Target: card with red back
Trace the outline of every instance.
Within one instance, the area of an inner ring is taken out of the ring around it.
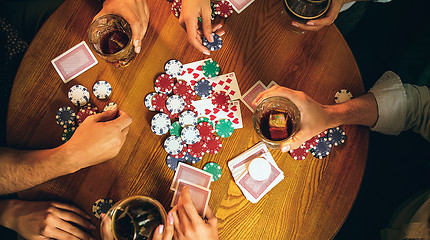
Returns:
[[[271,81],[269,84],[268,86],[267,84],[267,89],[271,88],[273,86],[278,85],[275,81]]]
[[[211,190],[181,179],[181,180],[178,181],[177,191],[176,189],[174,196],[172,200],[171,207],[174,207],[177,203],[179,199],[179,197],[182,191],[183,187],[188,186],[190,192],[190,196],[193,203],[196,208],[196,209],[200,216],[204,217],[205,215],[211,192]]]
[[[242,12],[242,11],[252,3],[255,1],[253,0],[229,0],[229,1],[232,5],[234,10],[238,13]]]
[[[212,176],[213,175],[209,173],[197,168],[191,166],[185,163],[179,162],[178,166],[171,185],[170,189],[176,191],[178,186],[179,180],[184,180],[203,187],[205,188],[209,188],[211,182]]]
[[[83,41],[65,52],[51,61],[51,62],[65,84],[71,80],[97,64],[98,62],[86,43]]]
[[[266,90],[266,86],[260,81],[258,81],[243,95],[242,96],[242,102],[253,112],[254,112],[254,108],[252,105],[252,103],[259,93],[264,92],[262,91]]]

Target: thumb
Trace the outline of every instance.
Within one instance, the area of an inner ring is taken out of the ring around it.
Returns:
[[[110,110],[100,113],[96,114],[92,116],[91,115],[93,121],[98,122],[103,122],[111,120],[115,117],[118,112],[118,108],[115,104],[115,106],[110,109]]]
[[[284,143],[281,146],[281,151],[283,152],[287,152],[293,149],[296,149],[300,147],[306,140],[303,131],[299,131],[289,140],[288,140]]]

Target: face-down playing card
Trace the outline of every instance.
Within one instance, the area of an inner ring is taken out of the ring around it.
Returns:
[[[212,176],[213,175],[209,173],[202,170],[181,162],[179,162],[178,166],[171,185],[170,189],[176,191],[178,186],[179,180],[184,180],[197,185],[201,186],[205,188],[209,188],[211,182]]]
[[[205,216],[206,210],[209,200],[211,192],[211,190],[194,184],[187,181],[181,180],[179,180],[178,183],[177,189],[172,200],[171,207],[175,206],[178,203],[179,197],[184,187],[187,186],[189,189],[191,199],[199,215],[203,217]]]

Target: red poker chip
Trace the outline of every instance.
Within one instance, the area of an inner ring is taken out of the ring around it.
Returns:
[[[207,140],[212,138],[214,136],[214,132],[215,132],[213,127],[210,123],[206,122],[200,122],[196,127],[199,131],[200,135],[203,140]]]
[[[191,104],[187,104],[184,108],[185,109],[182,111],[187,111],[188,110],[193,112],[197,115],[195,116],[198,116],[198,113],[195,107]]]
[[[327,130],[326,130],[322,132],[321,133],[316,135],[301,145],[301,147],[305,147],[303,148],[308,149],[315,147],[318,143],[320,138],[325,136],[327,134]]]
[[[196,95],[189,84],[185,81],[179,81],[174,85],[173,90],[174,94],[181,96],[187,103],[189,103],[194,100],[195,100]]]
[[[290,155],[296,160],[303,160],[307,157],[308,153],[308,149],[304,147],[300,146],[300,147],[294,150],[290,150]]]
[[[188,145],[188,153],[192,156],[196,158],[200,158],[205,154],[207,150],[207,146],[205,142],[204,141],[200,141],[196,143],[191,145]]]
[[[205,141],[207,145],[207,153],[212,154],[216,154],[221,150],[222,146],[222,142],[220,138],[218,136],[212,135],[212,137],[206,140]]]
[[[162,93],[157,93],[159,94],[155,94],[152,98],[152,104],[155,110],[161,112],[167,113],[169,112],[167,109],[166,104],[166,100],[168,97],[166,94]]]
[[[216,4],[215,10],[215,14],[216,14],[222,17],[226,18],[232,15],[233,11],[233,8],[229,1],[222,0]]]
[[[155,90],[159,93],[164,93],[169,94],[172,90],[174,86],[174,80],[170,75],[166,74],[162,74],[156,78],[155,83]]]
[[[182,2],[181,0],[174,0],[172,3],[171,8],[171,12],[177,17],[181,16],[180,15]]]
[[[188,151],[187,144],[184,143],[181,152],[176,155],[171,155],[172,157],[177,158],[183,158],[187,152]]]
[[[89,106],[85,106],[81,108],[77,114],[76,118],[77,122],[79,125],[84,122],[85,119],[89,116],[97,114],[97,108],[93,108]]]
[[[231,98],[230,97],[225,91],[218,91],[213,94],[211,98],[212,104],[213,104],[218,108],[225,110],[229,108]]]

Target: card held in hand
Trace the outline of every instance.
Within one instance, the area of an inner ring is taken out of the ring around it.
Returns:
[[[184,180],[194,184],[197,185],[201,186],[205,188],[209,188],[211,182],[212,176],[213,175],[209,173],[197,168],[191,166],[185,163],[179,162],[178,166],[171,185],[170,189],[176,191],[178,186],[179,180]]]
[[[254,112],[254,108],[252,105],[252,103],[259,93],[264,92],[262,91],[266,90],[266,86],[260,81],[257,81],[246,93],[242,95],[242,102],[253,112]]]
[[[197,211],[200,216],[204,217],[206,212],[207,206],[210,198],[211,190],[181,179],[178,182],[177,190],[175,192],[174,196],[172,200],[171,207],[173,207],[178,203],[179,197],[184,187],[187,186],[189,189],[191,199]]]

